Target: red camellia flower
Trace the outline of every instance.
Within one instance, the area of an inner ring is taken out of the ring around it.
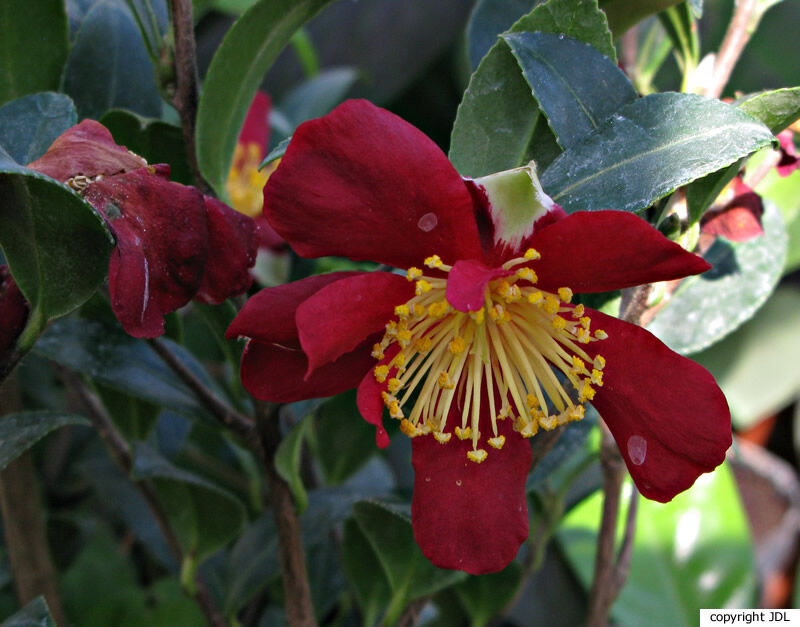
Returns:
[[[463,179],[434,143],[405,121],[364,101],[348,101],[323,118],[299,126],[281,164],[265,188],[265,214],[276,230],[301,255],[311,257],[334,255],[380,262],[407,272],[341,272],[317,276],[262,291],[251,298],[229,328],[228,335],[249,337],[240,368],[244,384],[255,397],[280,402],[330,395],[358,386],[358,406],[364,418],[376,426],[379,446],[389,443],[381,422],[385,409],[411,438],[415,477],[412,516],[415,537],[424,554],[436,565],[476,573],[496,572],[513,559],[528,530],[525,483],[532,457],[529,436],[584,417],[584,404],[591,401],[609,426],[638,488],[648,498],[667,501],[722,462],[731,440],[729,411],[724,397],[708,371],[673,352],[644,329],[571,302],[575,292],[602,292],[704,272],[709,264],[670,241],[636,215],[614,211],[579,212],[568,216],[542,191],[532,166],[477,179]]]
[[[164,332],[163,316],[196,299],[203,302],[218,303],[247,289],[252,281],[249,270],[255,262],[257,244],[254,221],[214,199],[203,195],[197,189],[169,181],[169,166],[163,165],[149,166],[144,159],[115,144],[108,130],[95,121],[86,120],[62,134],[42,157],[27,166],[69,185],[77,191],[104,216],[117,241],[109,263],[109,289],[112,309],[127,333],[136,337],[156,337]]]
[[[18,339],[25,327],[29,313],[29,306],[10,273],[7,265],[0,265],[0,372],[11,358]]]
[[[738,242],[744,242],[764,234],[763,227],[761,222],[764,210],[762,198],[737,176],[723,191],[717,200],[720,206],[706,212],[701,221],[701,232],[713,236],[722,236],[731,241]]]

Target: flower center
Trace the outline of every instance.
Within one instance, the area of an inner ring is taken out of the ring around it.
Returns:
[[[258,170],[263,157],[261,147],[256,143],[240,144],[236,145],[233,162],[226,184],[226,190],[231,200],[231,206],[236,210],[250,217],[256,217],[261,215],[263,207],[263,189],[270,175],[278,165],[279,160],[273,161],[262,170]]]
[[[382,398],[392,417],[401,420],[401,430],[411,437],[430,434],[445,445],[453,435],[473,442],[467,458],[480,464],[489,453],[478,445],[481,438],[479,427],[483,400],[487,401],[492,433],[486,440],[492,448],[502,449],[506,437],[498,434],[497,421],[513,419],[515,431],[525,438],[535,435],[540,426],[547,430],[584,417],[584,403],[593,399],[596,387],[601,387],[605,359],[598,354],[592,359],[581,346],[608,337],[603,330],[590,331],[591,322],[582,305],[571,305],[572,291],[565,286],[552,293],[536,288],[537,276],[529,264],[542,256],[531,248],[523,256],[506,262],[501,268],[509,271],[518,268],[512,275],[490,281],[484,292],[484,306],[476,311],[464,312],[454,309],[446,299],[447,278],[440,276],[452,269],[436,255],[425,259],[425,266],[440,271],[439,276],[429,276],[414,266],[407,271],[407,279],[415,282],[415,297],[395,309],[396,319],[391,320],[380,343],[375,344],[372,355],[381,362],[373,371],[377,382],[387,384]],[[445,431],[452,403],[461,408],[461,421],[450,430]],[[416,391],[417,397],[407,417],[403,411]],[[570,395],[565,386],[575,390]]]

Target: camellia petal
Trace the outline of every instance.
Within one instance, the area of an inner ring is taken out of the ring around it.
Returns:
[[[460,311],[476,311],[484,307],[484,295],[486,287],[490,281],[498,278],[512,275],[513,271],[489,267],[477,260],[459,260],[453,266],[448,279],[446,293],[447,301],[456,309]]]
[[[0,264],[0,365],[7,358],[16,345],[19,336],[25,328],[29,313],[29,305],[16,284],[7,266]]]
[[[698,364],[672,351],[645,329],[595,311],[587,310],[593,326],[600,327],[608,333],[609,341],[585,346],[590,355],[601,351],[606,361],[603,377],[604,384],[597,391],[592,403],[599,412],[614,436],[628,468],[639,490],[645,497],[665,503],[691,486],[700,474],[711,471],[722,462],[731,443],[730,413],[724,396],[708,371]]]
[[[520,545],[527,538],[529,529],[525,488],[526,478],[530,468],[532,454],[530,444],[512,431],[510,419],[498,423],[498,434],[506,438],[504,449],[479,464],[468,461],[466,453],[472,449],[471,441],[453,437],[445,445],[430,437],[419,436],[412,439],[412,458],[415,474],[412,508],[412,521],[415,537],[423,553],[437,566],[465,571],[472,574],[495,572],[505,567],[516,555]],[[453,419],[460,419],[453,408]]]
[[[686,251],[679,245],[669,240],[644,220],[633,214],[616,211],[575,212],[539,231],[530,239],[530,245],[542,254],[542,258],[531,265],[540,278],[539,288],[553,290],[566,285],[576,292],[590,293],[610,291],[653,282],[669,280],[705,272],[711,266],[700,257]]]
[[[362,342],[365,336],[383,330],[387,322],[394,314],[396,305],[409,299],[414,293],[414,287],[404,276],[383,272],[372,272],[355,275],[322,288],[302,303],[297,309],[296,320],[301,345],[309,361],[309,374],[315,369],[336,359]]]
[[[238,143],[245,145],[252,143],[258,145],[261,151],[262,157],[266,155],[266,150],[268,146],[270,133],[269,120],[269,115],[271,107],[270,97],[262,91],[257,91],[249,107],[240,135],[238,139]]]
[[[278,169],[271,176],[264,190],[264,214],[276,230],[303,257],[337,255],[359,260],[371,260],[403,268],[420,263],[420,256],[436,252],[444,259],[480,258],[482,254],[471,196],[462,179],[439,148],[420,131],[400,118],[365,101],[347,101],[325,117],[303,123],[296,131]]]
[[[730,241],[743,242],[764,234],[761,222],[764,210],[761,197],[748,186],[739,180],[735,184],[733,192],[733,198],[721,208],[708,211],[704,214],[700,224],[702,233],[724,237]]]

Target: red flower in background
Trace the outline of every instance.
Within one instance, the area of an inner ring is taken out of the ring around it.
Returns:
[[[789,176],[793,172],[800,166],[800,159],[798,159],[796,149],[793,138],[794,133],[791,128],[780,132],[777,136],[780,144],[780,159],[776,166],[778,174],[783,177]]]
[[[10,273],[7,265],[0,265],[0,368],[9,359],[17,343],[17,340],[24,329],[29,315],[29,306]]]
[[[334,255],[374,261],[407,270],[405,276],[389,272],[342,272],[317,276],[261,291],[249,300],[229,329],[227,335],[249,337],[240,368],[244,385],[257,398],[279,402],[331,395],[358,386],[358,406],[364,418],[376,425],[378,445],[389,444],[381,422],[385,407],[411,438],[415,476],[412,515],[415,537],[424,554],[437,566],[481,573],[499,570],[514,558],[528,531],[525,483],[532,455],[527,436],[583,417],[584,403],[591,401],[611,429],[637,486],[646,497],[666,502],[721,463],[731,440],[729,410],[720,390],[707,370],[670,350],[646,330],[571,302],[573,292],[600,292],[700,273],[710,267],[634,215],[615,211],[579,212],[568,216],[540,190],[534,171],[524,168],[474,180],[463,179],[433,142],[405,121],[364,101],[348,101],[323,118],[299,126],[281,164],[265,188],[265,214],[276,230],[301,256],[314,257]]]
[[[762,198],[737,176],[720,195],[716,202],[722,205],[720,208],[707,211],[701,221],[701,229],[702,233],[714,236],[722,236],[731,241],[738,242],[743,242],[764,234],[763,228],[761,223],[764,210]]]
[[[164,316],[194,299],[215,304],[246,290],[251,283],[249,269],[255,261],[256,241],[253,221],[214,199],[204,196],[194,188],[169,181],[169,167],[165,165],[149,166],[144,159],[115,144],[109,131],[95,121],[85,120],[62,134],[42,157],[27,166],[69,185],[76,190],[104,216],[117,241],[109,262],[109,289],[112,309],[127,333],[136,337],[156,337],[164,332]]]

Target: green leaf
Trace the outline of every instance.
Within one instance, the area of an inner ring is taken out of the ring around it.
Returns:
[[[77,123],[77,114],[73,103],[67,95],[50,92],[42,92],[22,97],[7,103],[0,108],[0,144],[17,163],[27,164],[41,157],[56,138],[69,128]]]
[[[31,93],[58,89],[62,70],[68,52],[68,28],[66,11],[62,0],[39,0],[32,2],[25,0],[4,0],[0,5],[0,104]]]
[[[733,474],[726,463],[711,474],[702,475],[691,489],[666,505],[640,498],[630,572],[626,583],[612,609],[613,619],[623,625],[650,625],[657,616],[659,624],[674,626],[695,626],[699,608],[753,607],[755,589],[755,563],[747,521],[740,502]],[[602,504],[602,494],[598,492],[569,513],[558,533],[559,543],[586,588],[590,585]],[[622,506],[626,508],[632,484],[627,481]],[[622,514],[618,531],[620,536],[625,518]]]
[[[751,317],[763,305],[774,289],[782,274],[786,249],[786,236],[781,215],[771,203],[765,203],[765,211],[762,220],[765,234],[742,243],[731,242],[719,237],[703,257],[714,267],[705,273],[684,279],[674,294],[647,328],[674,350],[682,354],[690,354],[706,348],[730,333]]]
[[[78,415],[48,411],[28,411],[6,415],[0,418],[0,471],[12,461],[31,447],[50,432],[63,426],[73,424],[88,425],[86,418]]]
[[[531,9],[532,4],[531,0],[478,0],[471,14],[467,29],[467,43],[470,66],[473,71],[477,68],[481,60],[489,51],[496,42],[499,34],[507,30],[522,16],[528,13]]]
[[[706,367],[712,373],[725,394],[729,404],[734,425],[738,428],[747,428],[765,416],[779,410],[793,401],[800,391],[800,370],[796,366],[794,357],[800,350],[800,336],[797,332],[800,324],[800,291],[795,287],[779,287],[756,315],[733,334],[706,350],[691,356],[694,360]]]
[[[125,439],[130,440],[146,440],[157,424],[161,407],[155,404],[151,403],[97,382],[95,388],[111,418]]]
[[[519,562],[511,562],[508,566],[499,572],[478,576],[470,576],[464,581],[455,585],[453,589],[470,617],[472,626],[488,625],[493,618],[500,613],[507,604],[511,601],[522,581],[523,575],[523,568]]]
[[[0,150],[0,245],[17,284],[33,308],[33,316],[48,320],[70,312],[88,299],[102,282],[107,274],[108,260],[114,241],[102,217],[85,201],[66,187],[43,175],[19,166]]]
[[[114,108],[130,109],[144,116],[156,117],[161,114],[162,102],[155,80],[154,68],[147,52],[137,25],[126,6],[110,2],[96,2],[88,12],[82,22],[69,55],[64,72],[64,91],[72,97],[81,118],[88,117],[98,119],[108,110]]]
[[[84,374],[108,386],[191,418],[209,419],[206,411],[199,403],[194,395],[161,360],[145,341],[129,337],[119,326],[98,321],[65,319],[54,322],[36,344],[35,351],[70,369]],[[187,352],[177,345],[168,342],[171,349],[203,383],[218,392],[218,389],[200,364]]]
[[[384,621],[388,624],[394,624],[407,603],[417,598],[430,595],[466,577],[464,572],[444,570],[434,566],[422,554],[414,539],[410,520],[404,515],[380,503],[369,501],[362,501],[354,505],[353,509],[355,518],[362,532],[377,555],[391,588],[392,596]]]
[[[148,479],[153,482],[159,494],[161,502],[178,536],[185,553],[198,563],[239,535],[245,520],[245,511],[241,502],[228,492],[199,476],[174,465],[156,451],[142,443],[134,443],[134,463],[131,475],[134,480]]]
[[[143,157],[151,164],[166,163],[170,164],[170,179],[184,184],[193,184],[193,178],[187,157],[182,131],[179,127],[157,120],[142,117],[128,111],[116,109],[107,112],[99,121],[112,133],[115,142]]]
[[[55,620],[51,616],[47,603],[43,596],[40,596],[31,601],[20,610],[10,617],[3,621],[0,627],[57,627]]]
[[[539,32],[535,33],[525,32],[508,34],[503,36],[517,60],[542,111],[546,116],[558,142],[562,148],[567,149],[596,129],[600,123],[621,107],[637,99],[638,95],[627,78],[615,63],[588,44],[560,35]]]
[[[774,137],[764,125],[737,109],[719,101],[689,94],[662,93],[647,96],[621,108],[587,138],[560,155],[542,175],[541,182],[546,191],[567,211],[612,209],[627,211],[639,211],[683,185],[724,167],[774,142]]]
[[[614,35],[615,39],[620,37],[632,26],[649,16],[660,12],[678,3],[682,0],[600,0],[600,7],[607,15],[609,26]]]
[[[345,524],[341,549],[342,553],[342,566],[347,576],[348,581],[353,588],[361,613],[361,624],[371,627],[378,624],[385,609],[389,604],[392,598],[392,589],[378,557],[357,522],[353,519],[348,519]]]
[[[358,73],[354,68],[346,67],[339,67],[326,70],[292,90],[281,102],[281,110],[295,128],[304,121],[320,117],[328,113],[337,105],[343,101],[347,93],[358,79]]]
[[[356,395],[354,390],[331,398],[316,411],[314,427],[315,452],[324,472],[327,484],[339,485],[366,464],[376,450],[375,443],[375,428],[361,418],[356,406]]]
[[[484,58],[473,74],[458,110],[451,137],[449,157],[461,175],[477,177],[517,167],[530,160],[532,139],[538,116],[538,107],[513,55],[504,41],[498,41]],[[516,22],[511,28],[511,32],[538,31],[563,34],[588,43],[614,61],[616,57],[604,15],[597,7],[597,0],[549,0]]]
[[[291,140],[291,137],[287,137],[276,145],[267,155],[258,168],[261,169],[270,163],[283,156],[285,153]]]
[[[236,143],[248,109],[263,76],[296,30],[331,0],[260,0],[241,16],[228,32],[213,58],[205,79],[203,92],[199,101],[196,136],[198,160],[202,173],[218,194],[223,195]]]
[[[302,514],[308,505],[308,497],[300,475],[302,445],[308,434],[313,421],[307,417],[298,422],[281,442],[276,452],[274,464],[278,474],[287,482],[294,498],[295,504],[298,514]]]

